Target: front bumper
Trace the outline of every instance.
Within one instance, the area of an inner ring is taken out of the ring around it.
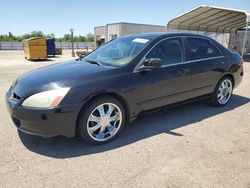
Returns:
[[[21,131],[26,133],[31,134],[37,135],[45,137],[50,137],[54,136],[61,135],[68,137],[75,137],[75,131],[77,116],[80,109],[80,105],[73,105],[61,106],[56,108],[48,109],[43,109],[27,108],[23,107],[16,101],[10,96],[10,90],[6,95],[6,100],[7,108],[13,122],[17,128]]]

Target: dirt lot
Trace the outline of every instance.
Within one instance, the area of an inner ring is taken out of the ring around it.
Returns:
[[[67,59],[71,59],[69,51],[60,57],[54,58],[49,61],[31,62],[24,60],[22,51],[0,51],[0,158],[0,187],[96,187],[222,187],[229,188],[250,187],[250,83],[250,63],[244,63],[245,72],[244,79],[240,87],[235,90],[234,95],[228,105],[222,108],[216,108],[209,105],[205,102],[198,102],[148,115],[138,119],[126,127],[121,135],[111,143],[100,146],[92,146],[84,144],[79,138],[69,139],[58,137],[46,139],[17,132],[9,117],[5,105],[4,96],[13,80],[21,74],[30,70]]]

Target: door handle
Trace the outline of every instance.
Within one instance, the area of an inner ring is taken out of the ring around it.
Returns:
[[[220,65],[224,66],[225,64],[225,62],[223,61],[218,62],[216,64],[217,66]]]
[[[182,68],[178,70],[178,74],[181,75],[186,75],[189,71],[189,69],[183,68]]]

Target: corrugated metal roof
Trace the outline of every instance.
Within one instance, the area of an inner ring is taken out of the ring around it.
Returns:
[[[209,32],[219,32],[226,33],[237,32],[237,30],[241,28],[246,26],[247,22],[250,22],[250,14],[244,11],[232,9],[223,8],[219,7],[207,6],[201,6],[199,7],[194,9],[175,18],[168,22],[167,27],[167,29],[182,30],[202,31]]]
[[[111,23],[104,25],[106,26],[98,26],[93,28],[105,27],[109,25],[117,25],[121,24],[136,25],[148,26],[161,27],[166,27],[162,25],[147,24],[140,23],[136,23],[122,22],[113,22],[115,23]]]

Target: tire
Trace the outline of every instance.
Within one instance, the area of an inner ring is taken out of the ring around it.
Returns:
[[[124,107],[120,101],[112,97],[108,96],[104,96],[96,99],[85,106],[81,112],[78,120],[78,132],[82,139],[88,143],[95,144],[104,144],[113,140],[122,130],[126,121],[125,118],[126,117]]]
[[[218,82],[215,88],[211,98],[211,103],[212,105],[220,107],[226,105],[229,101],[232,95],[233,91],[233,83],[232,79],[228,76],[225,76]],[[225,85],[223,87],[223,84],[227,84]],[[224,99],[222,98],[225,97]]]

